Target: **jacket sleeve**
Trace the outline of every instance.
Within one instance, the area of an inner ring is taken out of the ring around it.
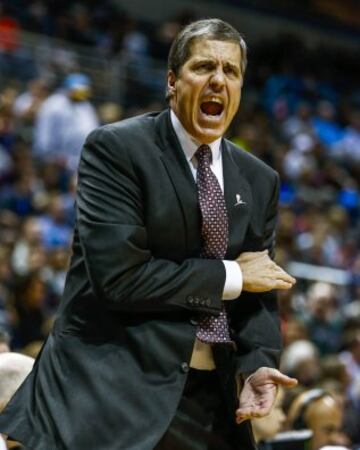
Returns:
[[[84,146],[79,168],[77,200],[77,217],[80,243],[92,288],[97,296],[105,301],[109,308],[131,312],[147,312],[179,310],[190,310],[218,316],[221,308],[221,299],[225,278],[225,270],[221,261],[191,258],[178,263],[169,260],[154,258],[148,246],[147,230],[144,221],[144,206],[142,190],[144,189],[134,172],[130,158],[119,136],[119,132],[108,127],[96,129],[88,138]]]
[[[278,315],[277,299],[275,290],[270,292],[258,293],[243,292],[238,300],[231,305],[234,308],[232,312],[234,333],[237,349],[237,374],[250,373],[263,366],[272,367],[278,367],[281,347],[280,321]],[[262,245],[262,250],[268,249],[272,258],[274,257],[275,235],[275,230],[278,212],[279,180],[277,173],[272,194],[267,210]]]

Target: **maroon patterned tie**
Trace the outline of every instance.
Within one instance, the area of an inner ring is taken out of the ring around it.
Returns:
[[[201,257],[211,259],[224,259],[228,241],[228,220],[224,196],[218,181],[210,167],[212,155],[209,145],[201,145],[196,152],[195,155],[198,161],[197,176],[197,184],[199,201],[202,218],[202,244]],[[205,316],[200,320],[196,335],[201,342],[218,343],[231,342],[224,301],[222,303],[222,308],[219,317]]]

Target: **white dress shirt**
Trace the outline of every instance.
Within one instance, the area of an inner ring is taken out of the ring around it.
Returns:
[[[171,121],[174,129],[195,180],[196,180],[197,164],[195,153],[201,144],[188,134],[174,112],[170,109]],[[226,272],[226,276],[222,299],[225,300],[231,300],[236,298],[240,295],[242,288],[242,273],[239,265],[236,261],[223,260]],[[211,350],[211,346],[196,339],[190,366],[197,369],[206,370],[213,370],[215,366]],[[224,186],[223,169],[221,147],[221,137],[209,144],[212,154],[212,160],[210,168],[216,176],[222,190],[224,192]]]

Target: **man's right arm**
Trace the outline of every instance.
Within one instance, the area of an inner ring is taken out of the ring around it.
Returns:
[[[131,161],[119,138],[111,128],[97,130],[90,135],[84,147],[79,168],[77,203],[77,213],[80,242],[91,284],[96,295],[103,299],[109,307],[116,310],[149,312],[179,310],[190,310],[215,315],[219,314],[221,307],[221,300],[225,279],[225,269],[222,261],[193,258],[187,259],[179,264],[169,260],[154,258],[148,246],[147,230],[144,224],[144,205],[142,189],[133,169]]]

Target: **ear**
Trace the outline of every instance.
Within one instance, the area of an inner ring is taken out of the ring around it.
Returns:
[[[169,70],[167,76],[167,86],[168,94],[172,97],[175,95],[176,91],[176,83],[177,79],[175,73],[171,70]]]

